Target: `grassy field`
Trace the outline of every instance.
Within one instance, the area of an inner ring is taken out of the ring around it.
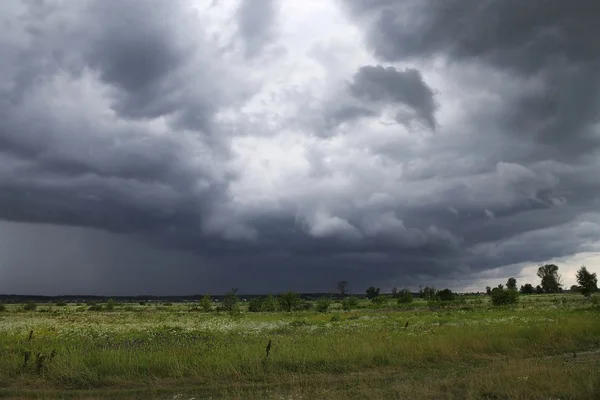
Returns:
[[[486,295],[435,306],[420,300],[401,306],[392,301],[375,306],[362,299],[357,309],[343,312],[335,302],[324,314],[313,311],[262,313],[247,313],[243,304],[239,313],[200,312],[193,304],[118,304],[113,311],[90,311],[86,305],[39,305],[35,311],[23,311],[23,305],[8,305],[0,315],[0,398],[139,399],[207,399],[228,398],[251,399],[397,399],[600,399],[600,309],[595,300],[585,300],[581,295],[522,295],[519,305],[506,308],[492,307]],[[270,340],[272,344],[268,358],[265,350]]]

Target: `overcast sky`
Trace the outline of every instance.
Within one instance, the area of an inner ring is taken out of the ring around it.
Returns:
[[[369,285],[413,288],[432,284],[457,290],[481,290],[515,275],[520,283],[539,283],[534,273],[539,263],[557,262],[568,286],[574,283],[573,272],[583,263],[600,273],[600,7],[595,0],[202,0],[25,0],[0,2],[0,293],[61,294],[169,294],[218,293],[237,286],[241,292],[333,291],[338,280],[346,279],[352,292],[363,292]]]

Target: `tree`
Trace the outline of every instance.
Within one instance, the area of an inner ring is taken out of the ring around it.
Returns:
[[[272,295],[268,295],[262,302],[261,306],[261,310],[265,312],[274,312],[279,310],[279,303],[277,299]]]
[[[393,298],[397,298],[398,296],[398,290],[395,286],[394,289],[393,287],[391,291],[392,297]]]
[[[561,277],[558,273],[559,267],[553,264],[546,264],[538,268],[537,275],[541,280],[541,287],[545,293],[558,293],[562,285],[561,281]]]
[[[490,286],[486,286],[486,293],[487,295],[491,295],[491,290],[492,290]]]
[[[280,295],[279,298],[280,305],[282,310],[289,312],[293,310],[299,305],[300,301],[300,296],[296,293],[290,291],[290,292],[285,293]]]
[[[515,278],[511,277],[507,280],[506,286],[508,290],[517,290],[517,281]]]
[[[340,294],[340,295],[343,299],[347,293],[347,288],[348,282],[344,280],[337,282],[337,289]]]
[[[248,304],[248,311],[251,312],[260,312],[262,311],[262,307],[263,299],[258,297],[254,297],[256,298],[251,299],[249,303]]]
[[[590,273],[584,265],[576,272],[576,278],[578,283],[580,287],[580,292],[586,297],[590,297],[592,293],[596,292],[598,290],[597,283],[597,278],[596,273]]]
[[[535,289],[532,284],[528,283],[526,284],[521,286],[520,291],[523,294],[531,294],[535,293]]]
[[[380,288],[376,288],[372,286],[366,290],[366,297],[371,300],[373,300],[379,296]]]

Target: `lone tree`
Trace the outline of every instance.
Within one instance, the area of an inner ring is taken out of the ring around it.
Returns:
[[[561,281],[561,277],[558,273],[558,266],[551,264],[546,264],[538,268],[537,275],[541,280],[541,287],[545,293],[558,293],[562,285]]]
[[[596,292],[598,290],[597,283],[597,278],[596,273],[590,273],[584,265],[576,272],[576,278],[579,285],[580,286],[579,291],[586,297],[590,297],[592,293]]]
[[[490,286],[486,286],[486,293],[487,295],[491,295],[491,290],[492,290]]]
[[[340,295],[343,299],[347,293],[347,288],[348,282],[344,280],[337,282],[337,289],[340,294]]]
[[[280,308],[284,311],[290,312],[297,308],[301,301],[300,297],[297,293],[289,291],[291,292],[284,293],[279,295]]]
[[[380,288],[376,288],[372,286],[366,290],[366,297],[371,300],[373,300],[379,296]]]
[[[517,290],[517,281],[515,278],[511,277],[507,280],[506,286],[508,290]]]

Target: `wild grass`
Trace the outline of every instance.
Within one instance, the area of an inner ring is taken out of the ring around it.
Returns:
[[[0,397],[38,397],[47,398],[73,396],[80,398],[165,398],[178,394],[189,397],[262,398],[395,398],[401,396],[416,398],[592,398],[600,388],[599,358],[596,353],[600,348],[600,309],[591,301],[579,296],[523,296],[517,307],[492,307],[487,298],[475,298],[434,308],[422,300],[400,305],[391,300],[377,308],[364,301],[352,312],[329,306],[330,312],[305,311],[301,312],[249,313],[243,307],[240,313],[190,312],[190,304],[157,305],[115,304],[111,310],[93,311],[72,304],[47,311],[48,305],[39,305],[36,311],[25,311],[18,305],[8,305],[0,315]]]

